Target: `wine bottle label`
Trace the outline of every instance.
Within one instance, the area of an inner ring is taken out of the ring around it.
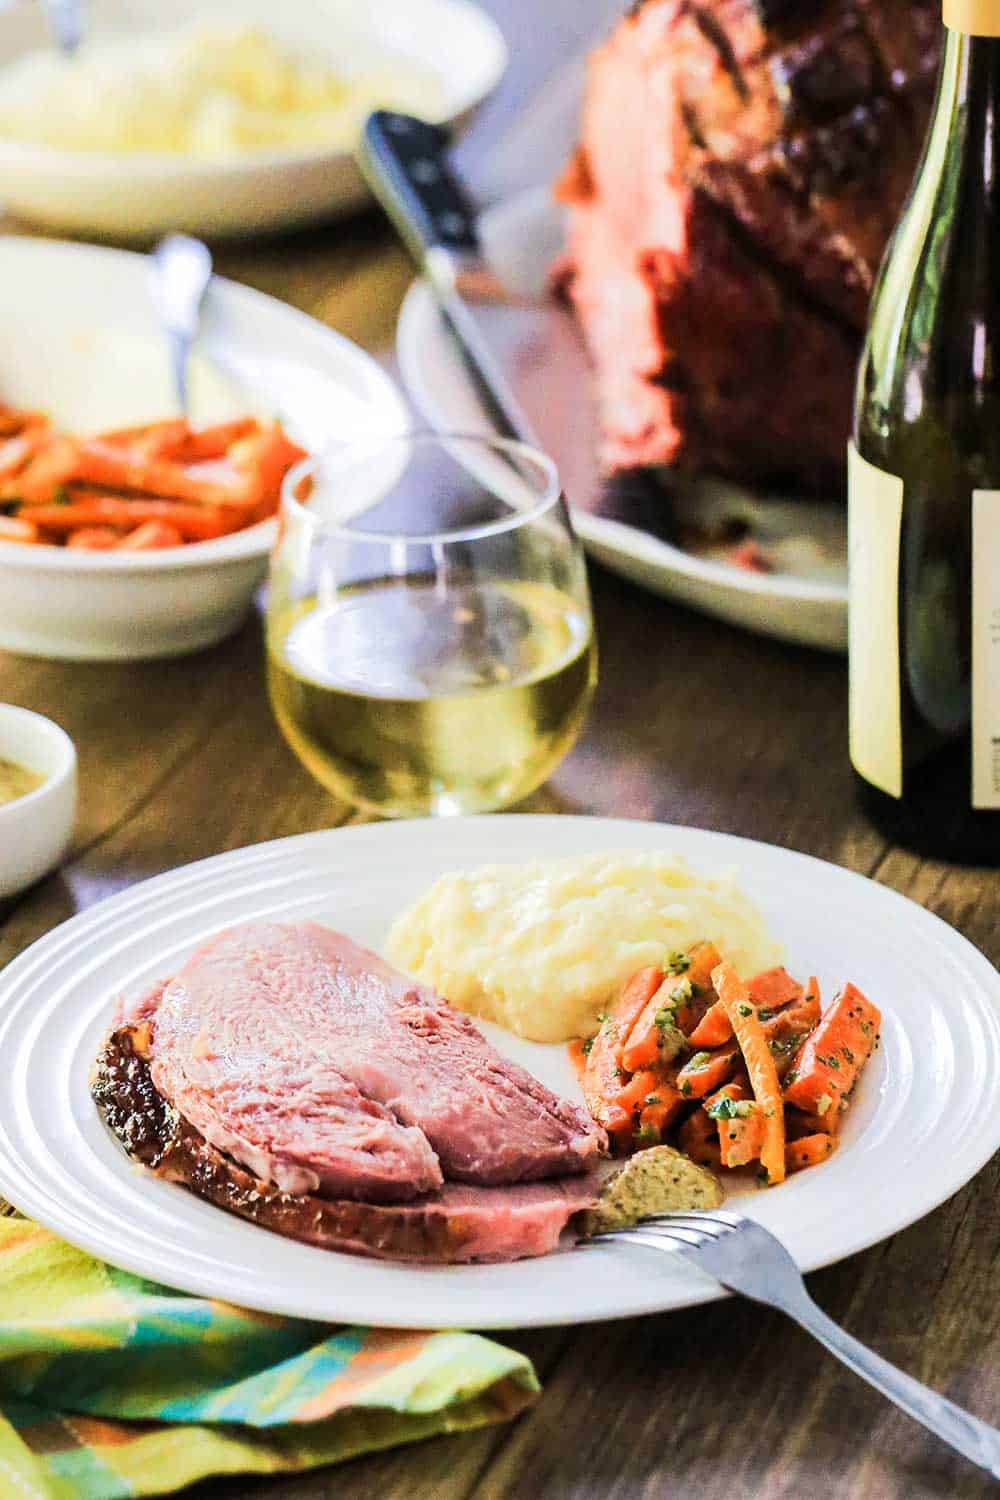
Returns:
[[[943,18],[945,27],[971,35],[988,36],[1000,36],[1000,0],[943,0]]]
[[[1000,490],[977,490],[973,492],[972,531],[972,802],[975,809],[1000,809]]]
[[[903,776],[898,601],[900,542],[903,507],[903,481],[866,461],[851,443],[849,451],[849,497],[848,520],[850,684],[849,709],[850,756],[855,769],[872,785],[897,798],[902,795]]]

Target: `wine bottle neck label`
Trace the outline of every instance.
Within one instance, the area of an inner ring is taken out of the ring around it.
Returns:
[[[898,604],[900,548],[904,493],[903,481],[864,460],[852,443],[849,450],[849,500],[848,523],[850,687],[849,699],[849,737],[851,762],[868,783],[897,799],[903,795],[902,718]]]
[[[974,36],[1000,37],[1000,0],[943,0],[943,19],[946,27]]]

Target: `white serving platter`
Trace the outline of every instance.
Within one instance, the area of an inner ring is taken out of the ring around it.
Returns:
[[[770,1190],[745,1189],[731,1201],[779,1235],[805,1272],[862,1250],[920,1218],[964,1184],[1000,1146],[1000,977],[984,956],[945,923],[891,890],[840,868],[779,848],[692,828],[580,817],[499,816],[367,826],[315,833],[236,851],[157,877],[85,911],[33,945],[0,975],[0,1194],[70,1241],[129,1270],[191,1292],[301,1317],[411,1327],[505,1328],[575,1323],[682,1308],[721,1296],[718,1286],[680,1260],[650,1259],[621,1246],[563,1250],[541,1259],[505,1265],[425,1268],[369,1260],[301,1245],[239,1220],[134,1166],[104,1126],[90,1098],[87,1076],[120,992],[131,995],[172,970],[197,941],[225,925],[256,918],[319,919],[376,948],[397,912],[441,872],[491,862],[616,849],[674,848],[703,870],[734,867],[785,945],[791,972],[817,973],[825,998],[851,977],[884,1011],[882,1045],[858,1088],[838,1150],[829,1161]],[[564,1048],[524,1043],[490,1027],[493,1040],[555,1088],[572,1095],[576,1086]]]

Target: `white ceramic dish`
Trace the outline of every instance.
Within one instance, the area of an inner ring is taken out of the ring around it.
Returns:
[[[612,570],[647,589],[756,632],[802,644],[843,652],[847,643],[846,510],[836,505],[769,498],[764,503],[733,487],[728,495],[715,486],[712,493],[694,498],[700,519],[707,519],[721,498],[724,513],[744,517],[767,550],[779,554],[786,572],[757,573],[687,551],[639,527],[592,513],[578,504],[573,507],[574,524],[589,553]],[[440,316],[433,294],[425,281],[414,282],[398,317],[397,351],[404,382],[425,418],[437,427],[463,431],[482,429],[485,418],[474,388]],[[575,392],[552,398],[559,371],[548,368],[546,347],[536,341],[524,366],[508,372],[529,415],[545,437],[547,406],[557,422],[563,420],[567,403],[578,399]],[[569,467],[558,447],[556,429],[550,447],[564,471]],[[596,433],[584,432],[582,440],[596,448]],[[580,442],[578,431],[569,441]]]
[[[0,237],[0,400],[45,410],[68,430],[85,432],[150,420],[176,410],[165,343],[159,335],[148,290],[148,261],[141,255],[89,246]],[[79,659],[132,659],[181,654],[210,645],[235,630],[246,616],[273,540],[273,521],[227,537],[152,554],[88,553],[0,542],[0,648],[38,655]],[[369,422],[376,430],[395,430],[407,423],[405,407],[391,379],[355,344],[306,316],[258,292],[215,277],[207,294],[192,390],[192,419],[201,423],[252,410],[280,415],[292,436],[311,450]],[[266,390],[245,383],[258,369]]]
[[[210,236],[287,228],[351,210],[367,200],[367,192],[349,151],[317,148],[249,153],[232,159],[198,161],[151,155],[108,155],[0,140],[0,195],[12,211],[55,230],[145,238],[176,229]],[[379,4],[361,5],[351,0],[239,0],[239,4],[206,10],[197,0],[175,0],[159,10],[144,0],[89,0],[86,21],[94,36],[176,29],[194,18],[216,17],[262,26],[294,49],[329,55],[338,69],[363,71],[391,55],[437,75],[444,104],[428,112],[445,124],[460,121],[497,83],[507,63],[506,47],[497,26],[469,0],[379,0]],[[50,45],[43,7],[32,0],[16,0],[8,7],[0,6],[0,66],[29,50]]]
[[[69,843],[75,817],[77,788],[77,758],[72,741],[60,727],[41,715],[13,705],[0,704],[0,757],[42,774],[45,779],[33,791],[11,802],[0,805],[0,899],[9,898],[34,883],[57,864]]]
[[[572,1250],[512,1265],[424,1268],[372,1261],[296,1244],[237,1219],[133,1166],[103,1126],[88,1094],[88,1073],[120,991],[130,995],[173,969],[198,940],[229,923],[260,917],[317,918],[377,947],[396,913],[442,871],[496,861],[620,848],[675,847],[701,867],[735,866],[785,944],[792,972],[816,972],[827,998],[849,976],[876,1000],[884,1012],[883,1045],[861,1082],[834,1158],[769,1192],[749,1190],[738,1205],[780,1235],[803,1268],[812,1269],[867,1247],[924,1215],[972,1176],[1000,1144],[1000,977],[984,957],[940,920],[890,890],[844,870],[786,850],[695,829],[587,818],[507,816],[374,825],[311,834],[237,851],[155,878],[68,921],[8,966],[0,978],[0,1050],[7,1080],[0,1092],[0,1194],[68,1239],[133,1271],[193,1292],[310,1318],[420,1327],[457,1326],[488,1328],[574,1323],[682,1307],[720,1296],[718,1287],[680,1261],[654,1269],[619,1247]],[[502,1048],[567,1095],[577,1088],[565,1049],[521,1042],[487,1027]]]

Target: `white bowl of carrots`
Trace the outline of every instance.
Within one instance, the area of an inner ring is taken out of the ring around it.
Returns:
[[[180,417],[78,439],[57,429],[42,414],[0,406],[0,532],[3,593],[0,603],[0,643],[13,651],[78,658],[133,658],[177,654],[205,647],[235,630],[243,619],[269,547],[284,473],[305,455],[277,423],[247,417],[196,429]]]
[[[0,237],[0,588],[0,650],[79,660],[154,658],[181,654],[210,646],[238,628],[247,615],[274,539],[281,478],[297,458],[365,425],[386,432],[407,425],[403,402],[390,378],[352,342],[276,300],[215,277],[203,307],[202,332],[191,368],[191,421],[176,416],[168,353],[151,304],[146,257],[108,248]]]

